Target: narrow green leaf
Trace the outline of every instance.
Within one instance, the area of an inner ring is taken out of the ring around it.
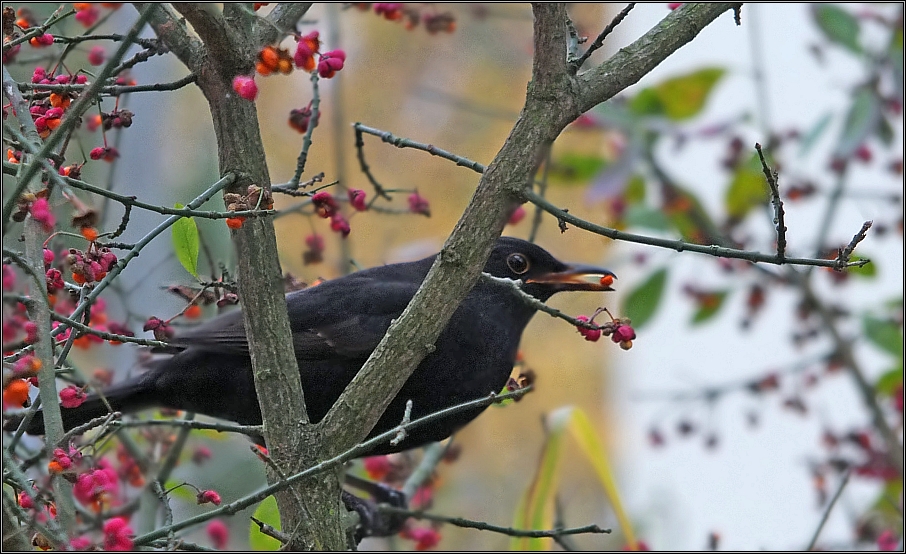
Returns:
[[[806,157],[812,148],[818,141],[828,128],[833,119],[832,113],[827,112],[811,127],[801,140],[799,152],[800,157]]]
[[[705,68],[684,76],[668,79],[655,87],[657,94],[666,116],[670,119],[676,121],[690,118],[701,112],[714,86],[724,74],[725,70],[718,68]]]
[[[840,137],[834,151],[834,155],[843,159],[847,159],[871,136],[877,133],[880,122],[883,118],[881,101],[876,91],[866,85],[856,91],[851,105],[846,117]]]
[[[281,530],[280,515],[276,501],[273,496],[267,496],[258,506],[253,514],[255,518],[271,526],[277,530]],[[279,550],[282,545],[281,542],[261,532],[258,525],[254,522],[250,520],[249,542],[251,549],[255,551],[274,551]]]
[[[663,268],[655,272],[644,282],[631,292],[626,298],[621,313],[625,316],[630,318],[635,329],[640,329],[651,319],[662,299],[667,277],[667,269]]]
[[[902,357],[903,353],[903,336],[902,325],[898,325],[891,321],[882,319],[869,315],[865,315],[862,320],[864,334],[874,345],[896,357]]]
[[[175,253],[182,266],[192,275],[198,279],[197,270],[200,240],[196,222],[191,218],[183,217],[176,222],[172,227],[172,240]],[[177,209],[182,209],[181,205],[177,203]]]
[[[859,43],[858,38],[860,27],[858,20],[852,15],[838,6],[830,4],[813,5],[812,14],[817,24],[827,39],[843,46],[855,53],[860,53],[862,49]]]
[[[728,291],[724,290],[710,293],[703,298],[699,300],[699,306],[692,318],[691,322],[694,326],[703,323],[712,318],[716,315],[724,304]]]

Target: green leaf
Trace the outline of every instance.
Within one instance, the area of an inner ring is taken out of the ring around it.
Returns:
[[[699,306],[692,319],[691,323],[694,325],[700,324],[714,317],[719,311],[724,304],[728,291],[724,290],[710,293],[699,300]]]
[[[874,278],[877,273],[877,268],[873,261],[869,261],[868,263],[860,267],[855,266],[847,268],[846,271],[851,274],[866,278]],[[850,260],[854,262],[856,261],[865,260],[866,258],[859,256],[853,255]]]
[[[891,321],[878,318],[865,314],[862,319],[864,335],[876,346],[892,355],[896,357],[902,357],[903,353],[903,337],[902,326],[898,325]]]
[[[199,250],[199,235],[196,222],[192,218],[182,217],[172,227],[172,240],[175,253],[182,266],[194,277],[198,278],[197,269]],[[177,203],[177,209],[182,209],[181,205]]]
[[[281,530],[281,525],[279,512],[275,498],[272,496],[267,496],[258,506],[253,514],[255,518],[271,526],[277,530]],[[281,542],[261,532],[258,525],[254,521],[250,521],[249,542],[251,549],[255,551],[272,551],[279,550],[282,545]]]
[[[631,112],[641,116],[650,115],[663,115],[664,111],[664,107],[656,90],[652,88],[647,88],[640,91],[629,103],[629,108]]]
[[[832,113],[827,112],[813,125],[801,140],[799,153],[800,157],[806,157],[812,148],[817,142],[829,126],[833,118]]]
[[[557,181],[561,184],[585,184],[593,177],[597,175],[609,162],[600,156],[583,154],[571,152],[567,152],[560,156],[551,164],[551,168],[549,174],[552,179]]]
[[[858,20],[848,12],[835,5],[829,4],[813,5],[812,14],[817,24],[827,39],[843,46],[855,53],[860,53],[862,49],[858,40],[860,29]]]
[[[621,313],[631,319],[633,327],[637,330],[644,326],[653,316],[662,298],[667,278],[667,269],[663,268],[655,272],[644,282],[630,293],[626,298]]]
[[[703,108],[714,86],[726,72],[720,68],[705,68],[684,76],[669,79],[656,86],[655,89],[666,116],[670,119],[676,121],[687,119],[697,115]]]
[[[670,222],[666,216],[662,211],[642,205],[635,204],[628,207],[626,211],[625,221],[628,226],[637,227],[641,227],[661,231],[667,231],[670,227]]]
[[[898,387],[903,384],[903,367],[902,363],[900,365],[884,373],[877,381],[875,385],[875,390],[877,394],[888,396],[892,395]]]
[[[736,170],[725,194],[725,204],[728,216],[737,219],[742,219],[753,209],[769,201],[770,197],[770,191],[757,155],[753,155],[747,163],[741,164]]]

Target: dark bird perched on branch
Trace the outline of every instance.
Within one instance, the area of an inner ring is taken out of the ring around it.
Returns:
[[[378,344],[394,318],[399,317],[426,276],[436,256],[420,260],[368,269],[289,294],[286,299],[295,353],[298,362],[307,411],[311,422],[320,422]],[[108,407],[126,413],[153,407],[166,407],[207,415],[247,425],[261,424],[262,420],[255,391],[250,356],[241,311],[224,314],[170,341],[171,357],[157,362],[150,371],[102,391],[107,403],[94,393],[79,408],[62,408],[63,424],[67,430],[110,412]],[[456,310],[428,356],[418,365],[368,437],[393,429],[402,421],[407,400],[412,400],[411,420],[502,390],[510,376],[522,332],[536,310],[506,286],[480,281]],[[523,291],[543,302],[559,291],[608,291],[611,271],[593,267],[564,264],[540,247],[520,239],[505,237],[498,239],[483,271],[497,277],[523,280]],[[369,455],[402,451],[446,438],[480,414],[484,408],[476,408],[412,429],[398,445],[385,443],[369,451]],[[26,431],[31,434],[43,434],[43,418],[37,415]]]

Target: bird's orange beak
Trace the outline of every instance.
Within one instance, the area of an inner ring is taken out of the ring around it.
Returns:
[[[526,283],[537,283],[559,285],[560,290],[569,291],[613,291],[612,284],[616,277],[614,273],[608,270],[588,265],[572,265],[561,271],[549,273],[533,278],[527,279]]]

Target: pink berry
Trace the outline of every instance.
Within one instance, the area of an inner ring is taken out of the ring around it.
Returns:
[[[256,98],[258,93],[258,88],[253,78],[245,75],[237,75],[233,81],[233,87],[240,97],[253,102]]]

